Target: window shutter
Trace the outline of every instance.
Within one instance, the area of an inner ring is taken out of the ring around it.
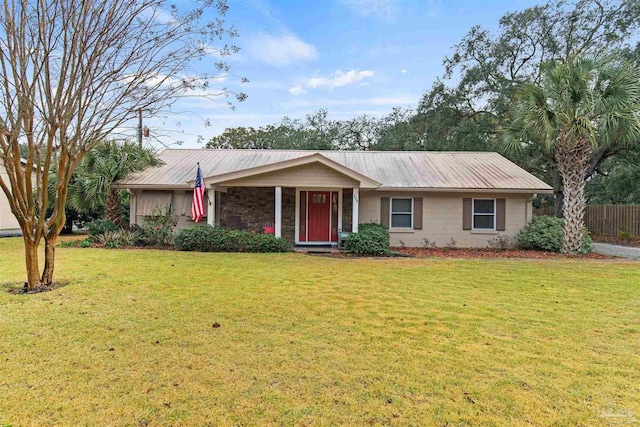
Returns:
[[[496,199],[496,231],[505,231],[506,227],[505,228],[506,218],[506,199]]]
[[[422,220],[423,218],[423,198],[414,198],[413,215],[413,228],[419,230],[423,228]]]
[[[471,230],[472,228],[472,199],[470,198],[464,198],[463,201],[463,230]]]
[[[388,197],[381,197],[381,205],[380,220],[380,224],[387,228],[389,228],[390,222],[390,198]]]

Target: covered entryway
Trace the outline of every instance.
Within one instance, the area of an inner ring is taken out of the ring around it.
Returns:
[[[337,245],[339,232],[342,228],[343,204],[343,196],[350,196],[346,207],[351,209],[351,216],[346,218],[351,232],[358,232],[359,189],[372,190],[378,188],[380,183],[318,153],[308,155],[209,176],[205,177],[204,181],[208,194],[208,203],[207,222],[212,225],[228,225],[232,218],[241,226],[258,232],[268,227],[261,228],[260,219],[269,224],[276,236],[289,238],[294,244],[309,245]],[[295,189],[295,212],[284,211],[283,189]],[[269,191],[273,191],[273,199],[269,194],[268,199],[273,201],[273,217],[264,204]],[[261,196],[256,200],[242,196],[241,188],[253,189],[246,190]],[[225,201],[226,211],[230,211],[231,206],[235,204],[233,216],[220,210],[220,203]],[[231,197],[220,198],[221,193]],[[343,189],[347,189],[349,193],[344,193]]]
[[[298,216],[299,232],[298,239],[300,243],[333,243],[337,242],[338,234],[338,230],[342,221],[341,196],[341,190],[334,191],[328,190],[300,190],[298,198],[299,202]]]

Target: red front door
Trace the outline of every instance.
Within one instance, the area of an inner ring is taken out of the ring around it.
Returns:
[[[331,206],[331,193],[327,191],[309,191],[307,195],[308,201],[308,241],[313,242],[326,242],[331,241],[330,232]]]

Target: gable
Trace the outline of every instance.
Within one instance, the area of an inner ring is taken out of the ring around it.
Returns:
[[[275,186],[292,187],[315,187],[319,188],[328,187],[358,187],[360,182],[319,162],[313,162],[303,165],[290,167],[278,170],[227,181],[216,182],[216,185],[225,186],[269,187]]]

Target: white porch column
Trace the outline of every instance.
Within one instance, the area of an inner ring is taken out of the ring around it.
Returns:
[[[282,219],[282,187],[278,186],[275,189],[275,237],[282,237],[282,229],[281,225]]]
[[[359,212],[359,188],[353,188],[352,191],[353,191],[352,214],[352,232],[356,233],[358,232]]]
[[[133,192],[129,189],[126,189],[127,193],[129,193],[130,197],[130,226],[137,224],[137,194]]]
[[[215,226],[215,214],[216,210],[215,203],[215,186],[210,186],[207,192],[208,205],[207,220],[207,224],[210,225]]]

